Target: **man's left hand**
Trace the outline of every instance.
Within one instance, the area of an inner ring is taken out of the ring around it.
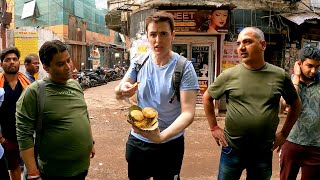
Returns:
[[[163,141],[160,133],[160,129],[158,128],[152,131],[144,131],[137,128],[133,126],[132,127],[134,131],[135,132],[146,138],[155,143],[158,144],[162,143]]]
[[[276,132],[275,139],[272,149],[273,152],[276,148],[278,153],[279,151],[280,153],[281,146],[285,143],[286,139],[286,138],[283,134],[282,132],[278,132],[277,134]]]

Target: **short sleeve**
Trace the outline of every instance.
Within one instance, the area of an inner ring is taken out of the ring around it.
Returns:
[[[287,72],[286,74],[285,72],[284,83],[284,90],[282,95],[284,99],[288,105],[292,105],[294,101],[298,98],[298,95],[296,89],[295,89],[290,77]]]
[[[224,94],[226,89],[227,73],[224,72],[222,73],[218,76],[214,82],[214,83],[211,84],[207,90],[207,91],[212,98],[215,99],[220,99],[223,94]]]
[[[184,72],[181,82],[180,90],[198,90],[199,88],[199,84],[197,79],[197,75],[193,66],[191,62],[192,61],[187,61],[187,63]]]

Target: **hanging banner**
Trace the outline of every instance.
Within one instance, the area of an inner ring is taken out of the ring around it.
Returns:
[[[27,55],[32,54],[38,54],[38,33],[36,32],[29,32],[22,31],[18,32],[14,32],[14,41],[15,47],[19,50],[21,55],[20,58],[20,64],[24,64],[24,59]]]

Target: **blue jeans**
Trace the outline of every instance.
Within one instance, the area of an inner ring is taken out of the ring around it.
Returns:
[[[220,160],[218,180],[239,180],[241,176],[243,170],[246,169],[247,173],[247,180],[270,180],[272,173],[272,151],[268,152],[261,152],[257,153],[257,152],[242,151],[236,150],[231,147],[223,147],[222,150]]]

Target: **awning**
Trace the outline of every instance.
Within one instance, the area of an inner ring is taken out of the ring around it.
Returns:
[[[299,13],[295,14],[291,13],[279,14],[283,17],[297,24],[298,25],[300,25],[308,20],[320,20],[320,16],[315,13],[309,12],[305,13]]]
[[[166,7],[171,6],[175,7],[180,6],[194,7],[198,7],[217,8],[227,8],[231,10],[237,7],[237,6],[229,2],[221,1],[222,2],[204,1],[186,0],[183,1],[179,0],[146,0],[144,4],[142,6],[150,7],[154,8],[161,7]]]

